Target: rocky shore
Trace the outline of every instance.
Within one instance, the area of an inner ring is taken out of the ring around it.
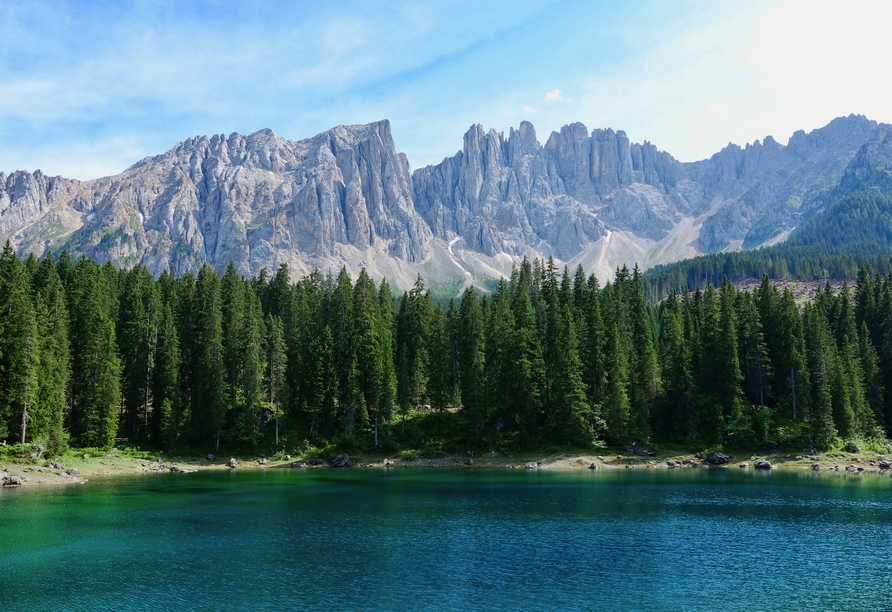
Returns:
[[[39,485],[85,484],[90,480],[118,476],[168,473],[183,474],[206,471],[285,469],[390,468],[461,468],[547,470],[682,469],[733,469],[738,470],[872,473],[892,475],[892,452],[885,454],[866,452],[852,445],[848,449],[821,453],[790,454],[782,453],[751,454],[738,452],[690,453],[678,452],[648,453],[645,449],[635,448],[597,454],[573,454],[535,455],[531,453],[486,453],[442,454],[435,457],[410,456],[406,453],[392,456],[366,454],[319,457],[244,455],[218,457],[212,454],[204,456],[160,455],[150,458],[133,458],[113,451],[97,457],[87,455],[32,462],[0,460],[0,485],[4,488]]]

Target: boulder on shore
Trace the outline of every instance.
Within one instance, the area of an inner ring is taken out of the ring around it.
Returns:
[[[235,458],[230,458],[229,463],[229,467],[232,468],[236,468],[238,464]]]
[[[51,461],[51,467],[55,469],[63,470],[64,471],[65,469],[63,465],[56,460]]]
[[[729,456],[723,453],[716,452],[710,454],[707,459],[707,463],[711,465],[721,465],[729,463]]]
[[[538,464],[535,462],[527,462],[525,465],[525,469],[530,470],[538,469]]]
[[[845,446],[845,450],[850,453],[856,453],[860,452],[860,448],[853,442],[848,442]]]
[[[749,463],[747,462],[743,462],[739,464],[739,466],[741,469],[745,469],[749,467]]]
[[[349,456],[346,454],[342,454],[329,460],[329,464],[333,467],[346,467],[349,463]]]
[[[2,482],[2,486],[20,486],[24,484],[25,480],[23,476],[18,474],[12,474],[4,478]]]
[[[754,464],[754,468],[762,470],[769,470],[773,468],[770,462],[766,460],[757,460]]]
[[[208,454],[205,458],[209,461],[213,461],[216,459],[215,455],[211,454]]]
[[[75,468],[71,468],[67,470],[66,469],[65,473],[72,477],[77,478],[79,478],[79,471]]]

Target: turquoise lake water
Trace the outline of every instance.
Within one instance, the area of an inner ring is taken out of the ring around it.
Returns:
[[[827,610],[892,610],[892,477],[875,475],[754,473],[731,470],[552,472],[457,470],[270,470],[265,471],[158,475],[68,487],[0,491],[0,610]]]

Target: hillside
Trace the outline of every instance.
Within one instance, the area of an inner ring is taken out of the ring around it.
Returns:
[[[648,297],[656,299],[674,289],[692,289],[705,283],[718,286],[726,275],[733,282],[758,279],[765,273],[773,280],[787,279],[797,281],[854,280],[862,266],[884,275],[892,269],[892,146],[887,131],[881,130],[875,137],[861,147],[846,169],[840,181],[827,195],[828,204],[791,232],[786,240],[776,245],[751,251],[715,254],[654,268],[645,275]]]

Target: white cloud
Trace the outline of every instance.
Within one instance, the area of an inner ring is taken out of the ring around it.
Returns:
[[[550,91],[545,94],[545,99],[552,102],[556,102],[563,101],[563,96],[561,90],[557,88],[553,89],[555,90]]]

